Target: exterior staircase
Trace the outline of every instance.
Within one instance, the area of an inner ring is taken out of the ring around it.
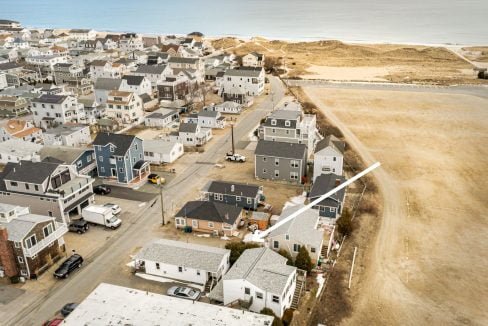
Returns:
[[[215,283],[213,278],[211,278],[206,282],[204,290],[207,294],[208,293],[212,290]]]
[[[327,245],[323,245],[321,249],[321,257],[325,258],[324,259],[328,258],[328,253],[327,255],[328,250],[328,246]]]
[[[297,275],[296,286],[291,305],[290,307],[293,309],[297,309],[299,304],[299,301],[303,291],[305,288],[306,276],[306,272],[302,270],[297,270]]]

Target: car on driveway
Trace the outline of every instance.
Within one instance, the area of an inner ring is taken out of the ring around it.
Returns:
[[[121,209],[119,205],[111,203],[107,203],[102,206],[107,207],[108,207],[112,209],[112,213],[115,215],[119,214],[121,211]]]
[[[96,194],[102,195],[106,195],[110,193],[111,192],[111,188],[109,186],[105,185],[98,185],[93,187],[93,192]]]
[[[185,287],[173,286],[167,290],[167,295],[172,296],[173,296],[185,299],[193,300],[197,300],[199,299],[201,295],[201,291],[189,287]]]
[[[73,220],[69,223],[68,228],[69,231],[71,232],[75,232],[79,234],[81,234],[87,232],[89,228],[88,222],[85,220],[81,218],[82,219]]]
[[[157,174],[156,174],[153,173],[148,176],[148,181],[153,184],[159,184],[157,183],[163,184],[165,183],[165,179],[161,177]]]
[[[67,278],[71,272],[72,272],[76,269],[81,267],[83,263],[83,258],[78,254],[74,254],[71,256],[63,262],[59,268],[54,272],[54,276],[57,278]]]
[[[242,155],[235,153],[231,153],[231,152],[226,154],[226,160],[229,161],[238,162],[242,163],[246,161],[246,157]]]
[[[76,303],[69,303],[65,305],[64,305],[61,310],[60,313],[64,316],[62,317],[66,317],[79,305]]]

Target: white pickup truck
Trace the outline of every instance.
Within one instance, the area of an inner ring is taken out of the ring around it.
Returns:
[[[114,215],[112,207],[110,207],[99,205],[90,205],[92,206],[85,207],[82,211],[82,218],[87,221],[87,222],[104,226],[108,228],[115,229],[121,225],[122,221]]]
[[[246,161],[246,157],[242,155],[235,153],[227,153],[226,156],[226,160],[229,161],[240,162],[242,163]]]

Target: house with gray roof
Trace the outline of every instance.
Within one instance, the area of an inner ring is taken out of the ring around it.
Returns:
[[[179,119],[179,111],[175,109],[161,108],[147,115],[144,119],[146,126],[151,127],[158,127],[162,128],[170,125]]]
[[[151,83],[154,88],[157,84],[165,79],[166,76],[170,76],[172,73],[171,67],[170,69],[168,65],[139,65],[136,70],[136,71],[132,73],[134,75],[143,76],[147,78]]]
[[[12,138],[0,143],[0,164],[5,164],[9,162],[15,163],[20,161],[25,160],[39,159],[39,152],[43,146],[37,143],[25,141],[18,138]]]
[[[225,127],[226,123],[225,117],[218,111],[206,110],[201,110],[195,114],[190,114],[185,120],[186,123],[193,123],[197,124],[203,128],[213,128],[222,129]]]
[[[58,260],[65,256],[65,248],[63,236],[67,231],[66,225],[58,222],[51,216],[32,214],[28,207],[6,204],[0,204],[0,269],[4,272],[7,277],[21,276],[28,279],[31,278],[35,279],[40,275],[47,270]]]
[[[280,180],[295,183],[302,183],[307,172],[307,148],[305,144],[283,142],[273,141],[259,140],[255,152],[255,177],[259,179]]]
[[[218,235],[232,236],[237,229],[242,217],[242,207],[215,202],[205,201],[189,201],[179,210],[175,216],[175,225],[177,229],[183,229],[189,227],[193,230],[199,232],[210,233]]]
[[[262,94],[264,90],[265,78],[265,74],[264,69],[230,69],[226,70],[223,76],[219,93],[221,96],[225,97],[225,94],[229,94],[234,93],[238,90],[247,96],[257,96]]]
[[[333,135],[329,135],[317,143],[315,148],[314,157],[313,181],[322,174],[327,174],[332,173],[338,175],[343,175],[343,157],[345,149],[345,142],[340,140]]]
[[[264,199],[263,187],[258,185],[221,181],[209,181],[204,187],[201,192],[204,199],[209,201],[223,203],[240,207],[250,210],[256,210],[260,201]]]
[[[55,127],[47,129],[43,134],[44,144],[47,145],[55,145],[75,147],[80,147],[88,144],[92,142],[90,132],[90,128],[88,125],[78,124],[66,124]]]
[[[118,91],[123,89],[128,88],[127,81],[123,79],[115,78],[97,78],[94,85],[95,100],[100,104],[105,104],[108,99],[108,94],[112,91]]]
[[[203,128],[197,123],[189,123],[181,122],[178,131],[172,132],[169,135],[169,140],[173,142],[179,142],[186,146],[202,146],[206,144],[212,137],[212,128]]]
[[[320,216],[327,218],[329,224],[335,224],[336,219],[339,218],[342,212],[346,195],[346,188],[343,188],[317,204],[313,208],[319,211]],[[309,193],[310,201],[314,200],[325,194],[347,180],[343,175],[337,175],[333,173],[321,174],[315,180]]]
[[[324,241],[324,229],[319,228],[319,221],[320,217],[318,211],[314,209],[308,209],[293,219],[274,230],[268,235],[267,240],[270,248],[276,251],[285,250],[295,259],[301,247],[306,248],[314,264],[318,263],[321,253],[322,246]],[[278,222],[305,206],[301,204],[299,205],[284,208],[279,218]]]
[[[144,157],[147,162],[154,164],[172,163],[184,154],[184,148],[183,144],[176,142],[172,142],[161,139],[153,139],[149,140],[143,140],[144,153]]]
[[[68,164],[74,166],[76,170],[79,174],[93,176],[96,169],[96,162],[93,148],[77,148],[69,146],[63,146],[49,145],[43,147],[39,152],[40,159],[44,162],[50,162],[64,164]]]
[[[254,51],[254,52],[249,53],[242,58],[243,64],[244,66],[253,67],[260,67],[264,66],[264,62],[265,58],[264,54],[259,53]]]
[[[210,288],[218,282],[230,267],[230,250],[221,248],[178,241],[163,239],[159,239],[153,241],[140,250],[135,257],[135,263],[136,269],[147,274],[201,285],[208,285]]]
[[[264,308],[270,308],[280,319],[283,315],[285,310],[291,307],[297,283],[297,268],[286,264],[287,259],[279,254],[267,248],[246,249],[233,265],[224,277],[208,295],[211,300],[221,302],[225,305],[238,301],[246,304],[247,309],[254,312],[259,312]]]

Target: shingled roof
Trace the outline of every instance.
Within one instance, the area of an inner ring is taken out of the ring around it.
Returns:
[[[255,151],[255,155],[277,157],[297,159],[302,159],[305,157],[307,150],[306,144],[289,143],[283,142],[271,141],[259,140]]]
[[[211,221],[233,225],[239,216],[242,210],[240,207],[224,204],[214,202],[204,201],[188,201],[183,207],[175,216],[178,217],[186,217],[194,219]]]
[[[115,146],[115,151],[114,149],[113,155],[118,156],[124,156],[129,149],[134,139],[137,138],[136,136],[123,134],[107,133],[99,133],[95,139],[92,145],[106,146],[107,144],[111,144]]]

